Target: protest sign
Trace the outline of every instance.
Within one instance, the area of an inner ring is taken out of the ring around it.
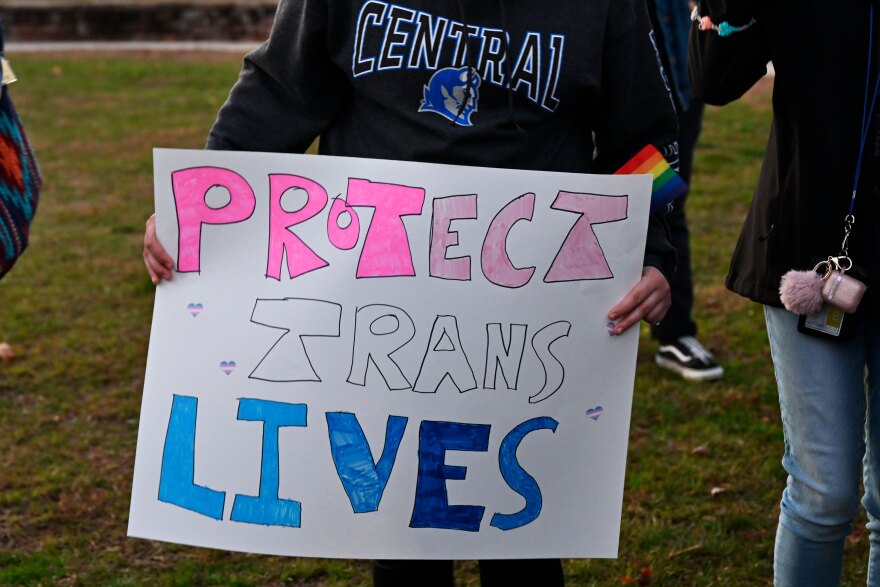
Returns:
[[[132,536],[240,551],[285,555],[358,558],[525,558],[616,557],[638,332],[610,337],[607,311],[637,282],[641,272],[651,186],[651,176],[605,176],[479,168],[306,155],[155,150],[154,171],[158,237],[177,264],[174,279],[157,287],[138,440],[129,529]]]

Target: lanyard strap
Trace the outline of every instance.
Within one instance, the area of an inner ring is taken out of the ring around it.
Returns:
[[[873,52],[874,2],[869,3],[869,37],[865,89],[858,156],[853,182],[852,195],[848,213],[845,218],[844,237],[841,249],[841,256],[848,256],[848,241],[855,220],[854,209],[864,152],[873,116],[874,109],[880,89],[880,72],[878,75],[870,102],[868,98],[869,94]]]
[[[853,212],[863,156],[868,134],[871,126],[870,122],[873,116],[874,107],[877,101],[878,91],[880,91],[880,74],[878,74],[870,104],[868,100],[869,93],[873,51],[874,6],[873,1],[869,7],[869,37],[867,67],[862,121],[861,126],[861,134],[858,157],[854,178],[849,215],[851,216]]]

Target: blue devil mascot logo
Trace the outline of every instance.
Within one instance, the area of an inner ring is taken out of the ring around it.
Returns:
[[[479,96],[478,89],[481,81],[479,75],[473,70],[470,76],[471,91],[467,92],[468,80],[468,68],[445,68],[437,71],[424,88],[424,96],[418,112],[434,112],[461,126],[472,126],[471,114],[476,111]]]

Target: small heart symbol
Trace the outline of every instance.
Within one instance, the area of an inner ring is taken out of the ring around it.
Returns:
[[[586,415],[595,421],[597,421],[602,414],[604,410],[601,406],[597,406],[586,410]]]
[[[203,309],[203,304],[199,303],[189,303],[187,307],[188,311],[193,317],[197,317]]]
[[[235,370],[236,366],[235,361],[220,361],[220,369],[228,375]]]

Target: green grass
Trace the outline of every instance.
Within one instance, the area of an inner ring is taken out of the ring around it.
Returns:
[[[0,365],[0,585],[242,585],[368,585],[370,563],[244,555],[125,538],[129,496],[153,290],[140,262],[143,223],[152,209],[151,147],[199,148],[240,67],[238,57],[192,55],[175,57],[20,56],[14,61],[20,81],[11,88],[40,158],[47,183],[33,230],[31,248],[0,286],[0,339],[12,344],[20,356],[13,362]],[[619,585],[639,580],[658,585],[769,585],[773,537],[784,476],[779,465],[782,443],[774,384],[760,308],[729,293],[722,287],[728,261],[755,182],[769,126],[769,95],[765,89],[728,108],[707,110],[689,205],[697,285],[697,317],[704,341],[715,350],[727,370],[723,381],[712,384],[686,383],[658,369],[651,361],[657,346],[643,332],[633,417],[619,559],[566,561],[569,582],[578,585]],[[862,530],[848,542],[847,583],[863,582],[868,539]],[[477,584],[476,566],[460,562],[462,584]]]

